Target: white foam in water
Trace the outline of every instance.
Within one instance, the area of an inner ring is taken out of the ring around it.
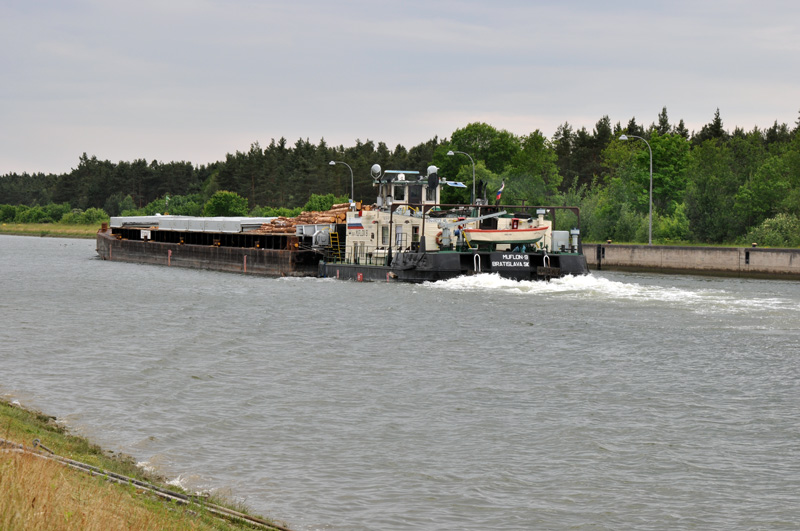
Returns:
[[[632,301],[654,301],[672,303],[685,306],[700,313],[713,312],[738,312],[756,309],[785,308],[793,302],[779,298],[743,299],[736,297],[734,293],[721,289],[705,289],[693,290],[676,287],[621,282],[594,275],[568,276],[548,281],[517,281],[501,277],[496,274],[479,274],[424,284],[428,288],[456,291],[488,291],[540,295],[549,295],[580,298],[593,298],[616,299]]]
[[[145,472],[152,473],[156,472],[156,468],[148,461],[141,461],[136,463],[136,466],[141,469],[145,471]]]
[[[177,477],[171,480],[167,481],[167,484],[174,486],[179,487],[185,490],[186,490],[186,487],[184,479],[182,475],[178,475]]]
[[[610,295],[623,296],[632,293],[631,286],[638,286],[634,284],[626,284],[590,275],[576,276],[567,276],[547,281],[517,281],[494,274],[483,274],[459,277],[449,280],[423,284],[431,288],[458,291],[486,291],[503,290],[522,293],[566,293],[573,292],[581,294],[594,293],[604,293]]]

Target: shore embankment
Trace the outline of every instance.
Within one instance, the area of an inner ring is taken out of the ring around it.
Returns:
[[[614,270],[685,274],[698,274],[752,278],[767,278],[791,280],[800,280],[800,249],[759,248],[755,247],[719,247],[611,244],[591,244],[583,243],[583,250],[590,268],[597,270]]]
[[[111,529],[228,530],[254,529],[287,530],[282,525],[243,513],[244,507],[231,508],[228,503],[204,496],[194,496],[165,483],[164,479],[145,472],[130,457],[105,451],[84,438],[72,435],[54,418],[37,411],[24,408],[17,402],[0,397],[0,529],[22,529],[107,530]]]

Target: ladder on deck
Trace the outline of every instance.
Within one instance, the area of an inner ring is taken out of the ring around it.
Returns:
[[[331,261],[340,262],[342,261],[341,251],[341,247],[339,242],[338,233],[331,231],[330,234],[330,242],[329,257]]]

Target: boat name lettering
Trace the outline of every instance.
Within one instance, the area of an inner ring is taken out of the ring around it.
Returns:
[[[523,253],[491,253],[491,269],[526,269],[530,267],[530,260],[528,255]]]

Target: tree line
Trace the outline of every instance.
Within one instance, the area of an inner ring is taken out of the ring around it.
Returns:
[[[649,227],[650,153],[652,149],[653,219],[653,242],[743,243],[753,241],[772,246],[800,246],[800,120],[793,127],[775,122],[770,128],[726,131],[718,108],[710,122],[691,134],[682,121],[672,124],[664,107],[650,126],[639,125],[633,117],[625,126],[604,116],[590,130],[563,123],[549,139],[538,130],[520,136],[484,123],[471,123],[441,140],[437,137],[408,149],[399,144],[392,150],[384,142],[356,141],[355,146],[328,146],[324,139],[317,144],[301,139],[291,145],[283,138],[264,147],[255,141],[248,150],[227,155],[225,160],[197,167],[188,162],[105,161],[82,154],[77,167],[64,174],[10,174],[0,177],[0,221],[13,214],[8,206],[24,207],[23,212],[50,210],[52,221],[60,209],[77,217],[93,209],[112,215],[163,212],[203,216],[212,197],[220,191],[236,195],[237,210],[257,215],[290,214],[324,197],[373,202],[376,196],[369,168],[376,163],[387,169],[425,172],[432,163],[446,179],[464,182],[467,188],[443,188],[443,203],[469,203],[474,172],[478,195],[489,199],[504,185],[501,204],[581,206],[583,238],[593,241],[647,242]],[[563,227],[576,221],[568,218],[558,221]]]

